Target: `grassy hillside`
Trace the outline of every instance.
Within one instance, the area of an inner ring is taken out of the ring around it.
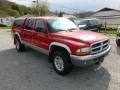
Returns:
[[[17,17],[28,13],[32,13],[31,12],[30,8],[26,7],[22,5],[18,5],[12,2],[5,0],[0,0],[0,17],[7,16],[13,16]]]

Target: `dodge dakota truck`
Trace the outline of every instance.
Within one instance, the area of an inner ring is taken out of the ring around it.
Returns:
[[[12,27],[12,34],[17,51],[22,52],[24,51],[25,47],[26,46],[30,47],[46,54],[49,56],[49,62],[51,62],[55,71],[59,74],[61,75],[65,75],[71,72],[73,66],[78,66],[83,67],[92,65],[103,62],[104,61],[104,57],[108,54],[111,48],[110,42],[109,38],[102,34],[96,32],[81,30],[71,21],[65,18],[61,17],[30,17],[26,18],[16,18]]]

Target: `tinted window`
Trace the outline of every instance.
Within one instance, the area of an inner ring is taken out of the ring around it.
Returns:
[[[88,24],[88,20],[80,20],[78,23],[78,25],[87,25]]]
[[[23,20],[15,20],[13,26],[16,27],[21,27],[23,22]]]
[[[27,20],[26,23],[25,28],[29,30],[32,30],[35,22],[35,20],[31,19]]]
[[[35,31],[40,32],[45,32],[46,31],[43,20],[37,20],[35,28]]]
[[[89,23],[91,25],[96,25],[98,23],[94,20],[90,20]]]

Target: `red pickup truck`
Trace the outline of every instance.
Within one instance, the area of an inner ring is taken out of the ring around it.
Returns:
[[[26,45],[27,46],[28,46],[35,49],[40,51],[48,55],[49,55],[49,61],[52,62],[54,68],[57,73],[61,75],[65,75],[69,73],[74,65],[77,66],[89,66],[94,64],[103,62],[104,58],[109,52],[111,48],[110,42],[108,37],[99,33],[94,32],[90,31],[80,30],[79,29],[73,22],[65,18],[57,17],[30,17],[28,18],[17,18],[14,22],[12,29],[12,35],[14,39],[14,43],[16,46],[17,51],[21,52],[24,51]]]

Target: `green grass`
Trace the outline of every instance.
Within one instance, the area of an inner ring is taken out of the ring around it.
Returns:
[[[0,29],[11,29],[11,27],[0,27]]]
[[[11,27],[0,27],[0,31],[10,31],[11,29]]]
[[[105,29],[107,30],[103,29],[99,32],[109,35],[116,35],[117,33],[117,29]]]

